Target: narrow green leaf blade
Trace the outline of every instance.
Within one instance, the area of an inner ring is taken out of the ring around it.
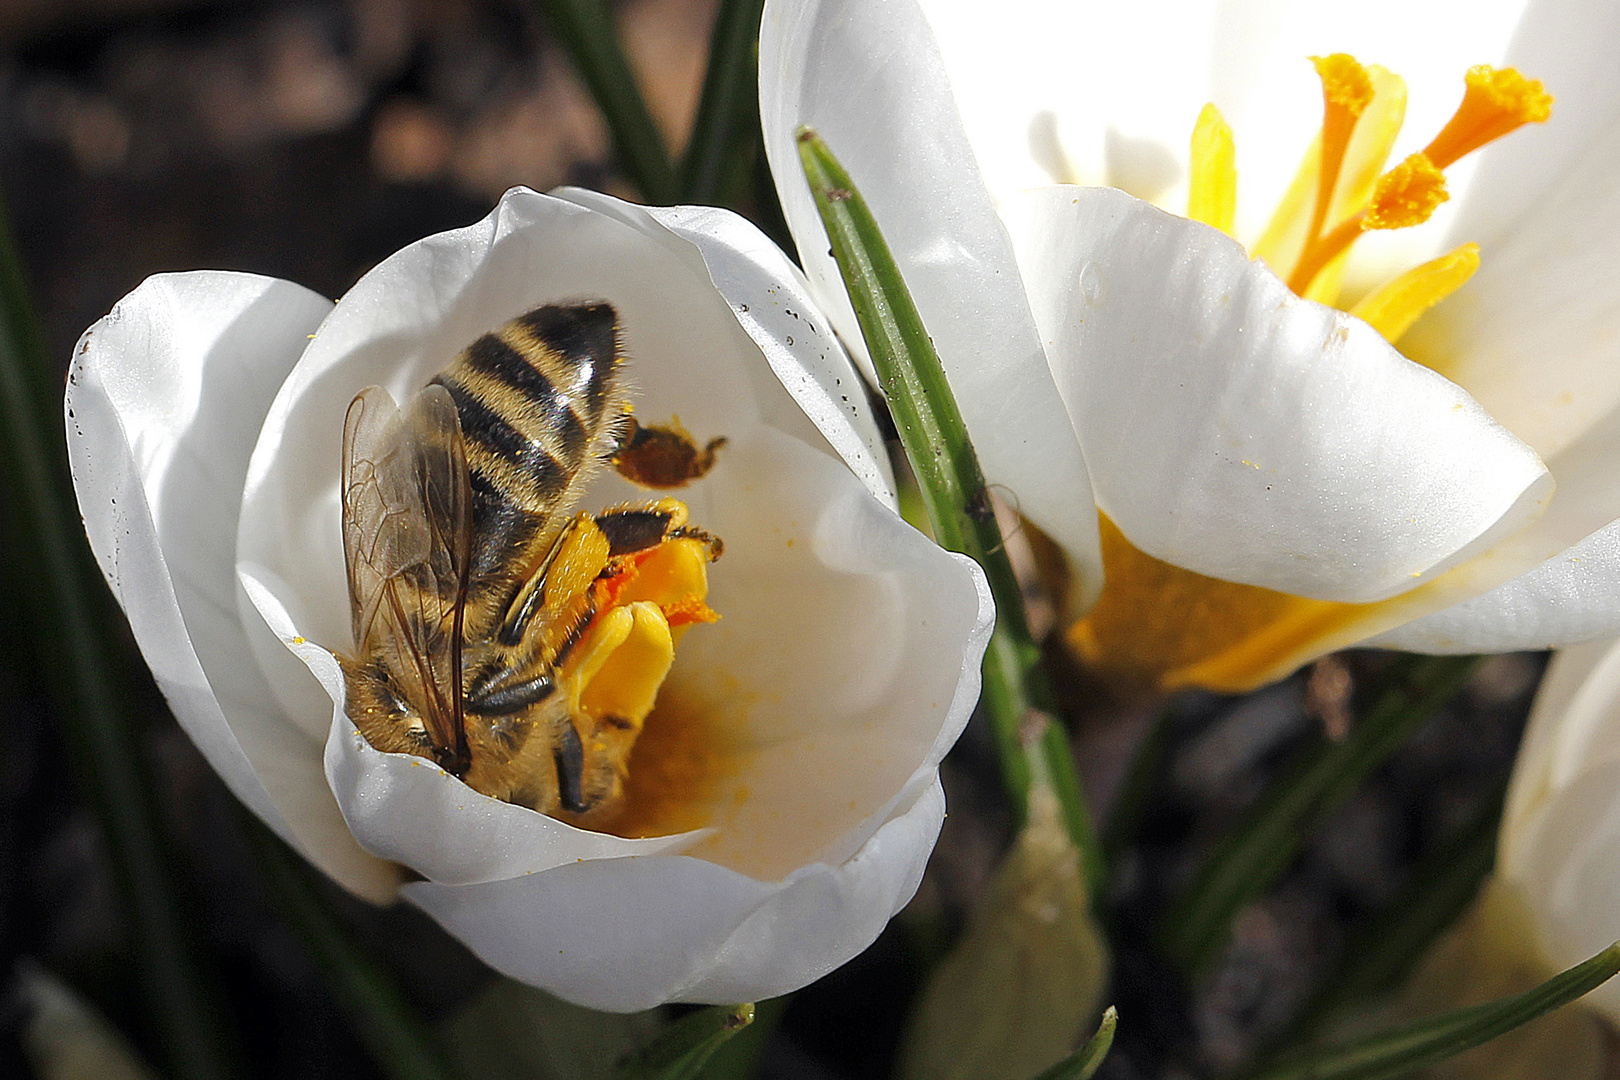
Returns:
[[[1191,885],[1168,910],[1162,921],[1162,941],[1167,952],[1189,971],[1198,971],[1212,961],[1224,945],[1232,919],[1244,905],[1263,893],[1288,867],[1307,835],[1344,802],[1378,766],[1390,757],[1460,688],[1478,660],[1477,656],[1402,657],[1391,663],[1391,684],[1368,714],[1340,742],[1323,741],[1288,775],[1276,784],[1208,858]]]
[[[358,1035],[388,1080],[453,1080],[453,1076],[438,1047],[429,1040],[427,1024],[407,1002],[393,978],[376,961],[357,946],[309,878],[310,870],[270,830],[244,809],[238,815],[260,871],[286,920],[296,929],[317,958],[335,996],[353,1018]]]
[[[1052,719],[1055,701],[1024,613],[1022,595],[997,525],[982,472],[939,358],[881,231],[850,176],[821,138],[806,127],[797,134],[801,163],[829,238],[864,339],[920,489],[936,540],[945,548],[969,555],[983,568],[997,607],[997,627],[985,655],[981,706],[993,726],[1005,786],[1021,816],[1027,815],[1030,789],[1037,768],[1044,771],[1060,801],[1066,826],[1080,855],[1089,895],[1099,895],[1106,873],[1099,840],[1085,804],[1065,733]]]
[[[549,28],[568,52],[609,127],[621,167],[650,204],[673,204],[679,197],[677,179],[668,150],[646,104],[624,50],[607,0],[539,0],[539,7]]]
[[[27,570],[28,580],[10,582],[10,593],[24,601],[39,650],[37,665],[56,704],[77,778],[99,820],[130,927],[142,994],[169,1072],[182,1080],[213,1080],[235,1074],[239,1057],[216,1007],[218,997],[196,952],[172,857],[157,812],[144,751],[121,707],[120,652],[113,639],[105,589],[94,566],[71,489],[65,451],[60,380],[54,377],[5,210],[0,206],[0,455],[15,547],[7,564]]]
[[[758,130],[757,73],[757,41],[764,0],[721,0],[712,32],[705,80],[690,138],[680,164],[680,188],[683,201],[706,204],[726,202],[725,194],[745,180],[752,165]]]
[[[1347,1045],[1304,1053],[1248,1076],[1245,1080],[1388,1080],[1428,1067],[1504,1034],[1578,998],[1620,972],[1620,941],[1588,960],[1523,993],[1478,1006],[1459,1009],[1379,1033]]]
[[[714,1006],[694,1012],[671,1025],[643,1050],[627,1060],[617,1073],[619,1080],[696,1080],[711,1057],[719,1048],[754,1021],[756,1010],[752,1002],[726,1006]]]
[[[1065,1060],[1036,1076],[1033,1080],[1089,1080],[1100,1067],[1111,1049],[1117,1025],[1117,1010],[1111,1005],[1105,1010],[1097,1032],[1083,1045]]]

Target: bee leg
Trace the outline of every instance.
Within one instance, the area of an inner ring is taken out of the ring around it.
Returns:
[[[553,753],[558,779],[559,801],[565,810],[575,813],[582,813],[591,808],[584,794],[584,747],[577,731],[571,722],[565,721],[559,724],[559,736]]]
[[[689,432],[674,417],[669,425],[640,425],[633,416],[627,415],[618,448],[612,458],[615,469],[628,480],[641,486],[656,489],[672,489],[682,487],[706,474],[714,465],[717,451],[728,442],[724,437],[712,439],[700,450]]]

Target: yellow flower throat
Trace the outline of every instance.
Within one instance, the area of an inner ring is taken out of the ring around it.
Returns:
[[[1405,116],[1406,88],[1403,79],[1377,66],[1364,66],[1346,53],[1312,58],[1323,87],[1323,125],[1264,232],[1250,250],[1303,297],[1338,307],[1343,272],[1354,241],[1365,231],[1421,225],[1447,197],[1443,171],[1460,158],[1523,125],[1548,119],[1552,100],[1540,84],[1510,68],[1474,67],[1467,72],[1465,96],[1452,118],[1422,151],[1384,168]],[[1105,585],[1096,607],[1066,633],[1069,643],[1089,665],[1114,680],[1171,687],[1194,684],[1225,691],[1243,691],[1283,675],[1312,654],[1312,646],[1376,606],[1320,601],[1207,577],[1141,553],[1105,516],[1101,521]],[[1348,309],[1395,344],[1423,313],[1462,286],[1479,267],[1479,245],[1470,243],[1401,274],[1367,294]],[[1237,189],[1233,132],[1212,103],[1198,116],[1191,138],[1188,217],[1233,234]]]

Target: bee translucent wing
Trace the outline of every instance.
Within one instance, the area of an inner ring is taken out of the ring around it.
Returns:
[[[442,386],[431,385],[414,396],[401,411],[382,387],[367,388],[351,404],[345,424],[343,459],[343,534],[357,656],[381,655],[404,700],[419,710],[429,737],[447,767],[465,769],[466,746],[461,703],[462,614],[465,607],[471,535],[470,487],[465,448],[453,398]]]

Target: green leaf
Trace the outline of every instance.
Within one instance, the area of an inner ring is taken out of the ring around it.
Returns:
[[[235,1074],[238,1056],[215,1006],[219,998],[194,951],[194,920],[186,914],[165,836],[158,820],[144,751],[121,705],[126,699],[116,673],[122,663],[104,584],[94,566],[71,489],[65,454],[61,384],[48,357],[4,209],[0,206],[0,449],[14,550],[7,553],[7,566],[27,580],[12,580],[10,592],[24,602],[38,647],[37,665],[55,702],[78,780],[98,818],[130,928],[144,1005],[155,1028],[167,1070],[180,1080],[213,1080]]]
[[[1105,1059],[1112,1046],[1117,1024],[1117,1010],[1111,1005],[1104,1013],[1097,1032],[1081,1047],[1067,1058],[1037,1076],[1032,1080],[1090,1080]]]
[[[1080,857],[1089,895],[1104,887],[1105,870],[1100,845],[1083,798],[1066,735],[1054,720],[1055,701],[1024,613],[1022,594],[1005,550],[980,466],[937,354],[887,244],[855,184],[822,139],[806,127],[797,134],[801,161],[892,416],[919,486],[934,536],[942,547],[969,555],[984,569],[997,608],[997,626],[985,656],[981,706],[993,726],[1004,782],[1022,819],[1028,812],[1030,787],[1038,770],[1045,772],[1061,803],[1063,818]]]
[[[441,1027],[447,1051],[460,1076],[468,1080],[611,1080],[619,1063],[652,1041],[662,1024],[657,1010],[631,1014],[604,1013],[566,1002],[542,991],[501,977],[487,986]]]
[[[650,204],[672,204],[678,200],[679,190],[671,158],[637,83],[620,40],[607,0],[539,0],[538,5],[550,29],[568,52],[592,96],[610,129],[620,166]]]
[[[1393,989],[1432,944],[1470,904],[1494,866],[1497,838],[1505,791],[1501,789],[1452,836],[1423,858],[1404,887],[1382,909],[1350,930],[1342,950],[1340,964],[1302,1011],[1291,1030],[1289,1042],[1299,1041],[1341,1010]]]
[[[1074,847],[1061,820],[1057,799],[1048,784],[1038,782],[1032,790],[1029,819],[975,911],[966,933],[934,971],[913,1012],[902,1047],[898,1076],[905,1080],[1020,1080],[1066,1059],[1095,1013],[1108,977],[1107,947],[1091,918],[1091,907]]]
[[[696,1080],[711,1057],[719,1048],[754,1021],[756,1008],[751,1002],[727,1006],[713,1006],[693,1012],[665,1029],[651,1044],[626,1060],[617,1072],[618,1080]]]
[[[718,1048],[699,1072],[699,1080],[751,1080],[758,1075],[762,1058],[769,1039],[779,1025],[792,999],[792,994],[757,1002],[754,1021]]]
[[[681,199],[702,204],[733,203],[725,194],[746,181],[758,143],[757,44],[764,0],[721,0],[712,32],[705,80],[693,127],[680,167]]]
[[[1588,960],[1523,993],[1481,1005],[1453,1010],[1436,1017],[1403,1025],[1342,1046],[1303,1052],[1247,1076],[1244,1080],[1386,1080],[1426,1068],[1504,1034],[1578,998],[1620,972],[1620,943],[1616,943]]]
[[[453,1075],[436,1045],[429,1040],[429,1028],[404,997],[390,974],[353,942],[310,878],[311,871],[281,840],[243,808],[239,817],[261,874],[269,887],[280,911],[314,953],[335,997],[355,1021],[355,1030],[384,1075],[393,1080],[452,1080]]]
[[[1289,774],[1275,784],[1208,858],[1192,883],[1162,918],[1161,940],[1167,952],[1191,972],[1207,967],[1224,946],[1232,919],[1243,906],[1263,893],[1289,866],[1304,840],[1460,688],[1479,658],[1467,657],[1400,657],[1391,663],[1390,685],[1369,714],[1340,741],[1321,740]]]

